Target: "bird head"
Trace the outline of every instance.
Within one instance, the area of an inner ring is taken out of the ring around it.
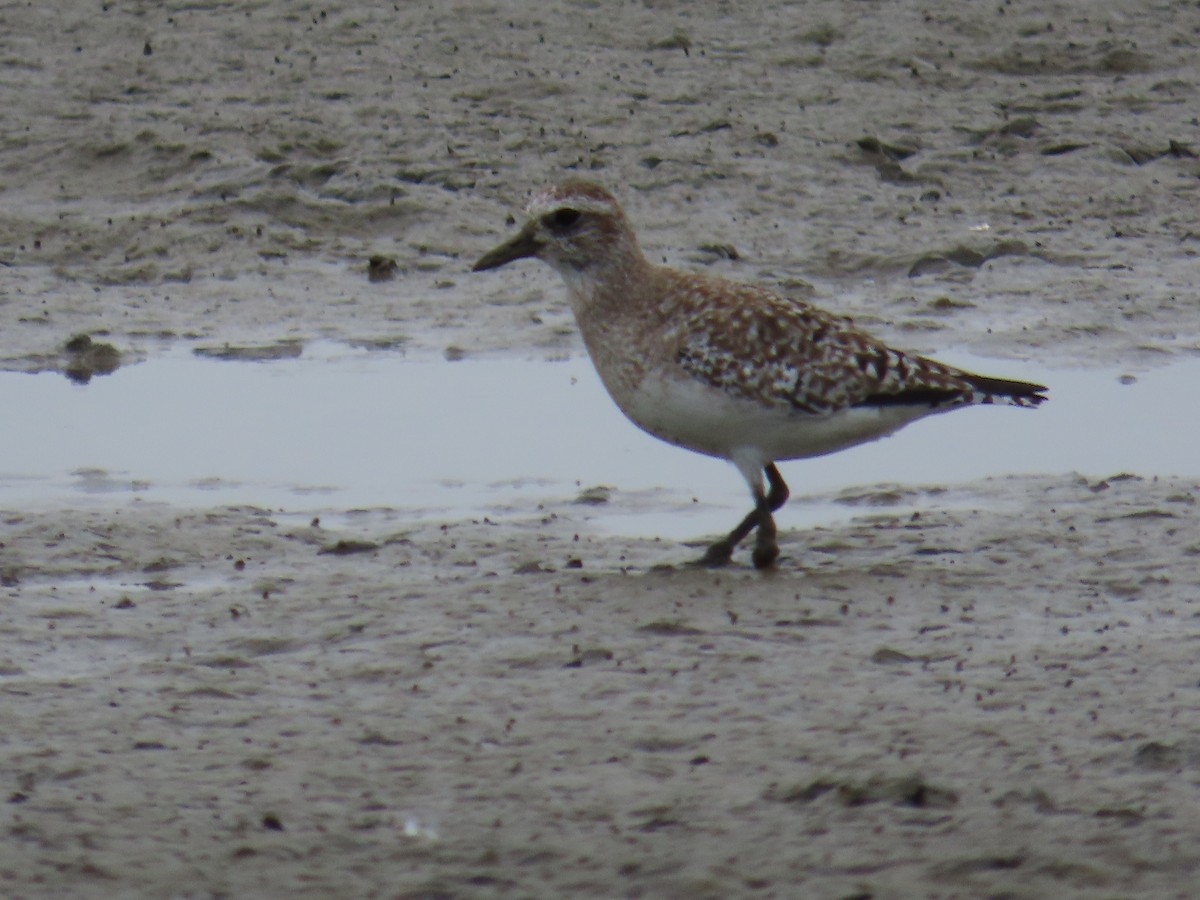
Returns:
[[[590,269],[619,263],[630,258],[641,259],[634,235],[615,199],[603,187],[587,181],[570,180],[549,187],[535,194],[526,209],[528,219],[516,236],[487,253],[474,264],[473,271],[494,269],[521,258],[534,257],[542,260],[571,280]]]

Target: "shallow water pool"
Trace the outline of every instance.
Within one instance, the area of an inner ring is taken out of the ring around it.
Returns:
[[[628,533],[679,536],[726,530],[749,503],[740,477],[731,466],[662,444],[629,424],[609,400],[586,358],[550,363],[507,359],[419,360],[319,343],[294,359],[249,363],[204,359],[182,349],[77,386],[58,374],[0,373],[0,403],[5,422],[0,441],[0,509],[62,504],[155,501],[186,505],[248,504],[297,512],[391,506],[434,517],[535,513],[539,503],[562,504],[592,485],[611,486],[611,501],[594,510],[604,524]],[[1191,391],[1200,374],[1200,359],[1123,378],[1116,370],[1049,370],[1033,365],[944,353],[937,358],[988,374],[1045,381],[1051,400],[1035,411],[988,406],[959,410],[916,423],[892,438],[830,456],[782,465],[795,499],[780,522],[793,527],[806,517],[829,518],[828,494],[852,487],[875,484],[944,485],[1009,474],[1078,472],[1097,477],[1122,472],[1200,477],[1200,428]]]

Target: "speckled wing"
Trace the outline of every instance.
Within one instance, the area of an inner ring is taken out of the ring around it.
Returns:
[[[975,376],[933,361],[895,351],[856,328],[850,320],[752,286],[721,283],[729,303],[716,307],[697,304],[693,315],[682,317],[677,362],[694,377],[737,396],[814,415],[827,415],[849,407],[909,405],[936,406],[998,402],[1032,407],[1042,400],[1040,385]]]

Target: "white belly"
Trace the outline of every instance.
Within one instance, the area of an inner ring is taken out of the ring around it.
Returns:
[[[692,378],[664,379],[650,375],[628,396],[612,395],[620,408],[638,427],[667,442],[711,456],[730,459],[751,455],[767,462],[819,456],[886,436],[912,421],[936,411],[924,406],[853,407],[830,414],[814,415],[776,405],[761,404],[728,394]]]

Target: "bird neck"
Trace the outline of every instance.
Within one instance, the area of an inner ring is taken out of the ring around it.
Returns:
[[[638,251],[618,259],[593,260],[583,268],[567,268],[559,270],[568,288],[570,303],[575,314],[582,324],[584,319],[596,318],[611,321],[636,313],[643,300],[652,267]]]

